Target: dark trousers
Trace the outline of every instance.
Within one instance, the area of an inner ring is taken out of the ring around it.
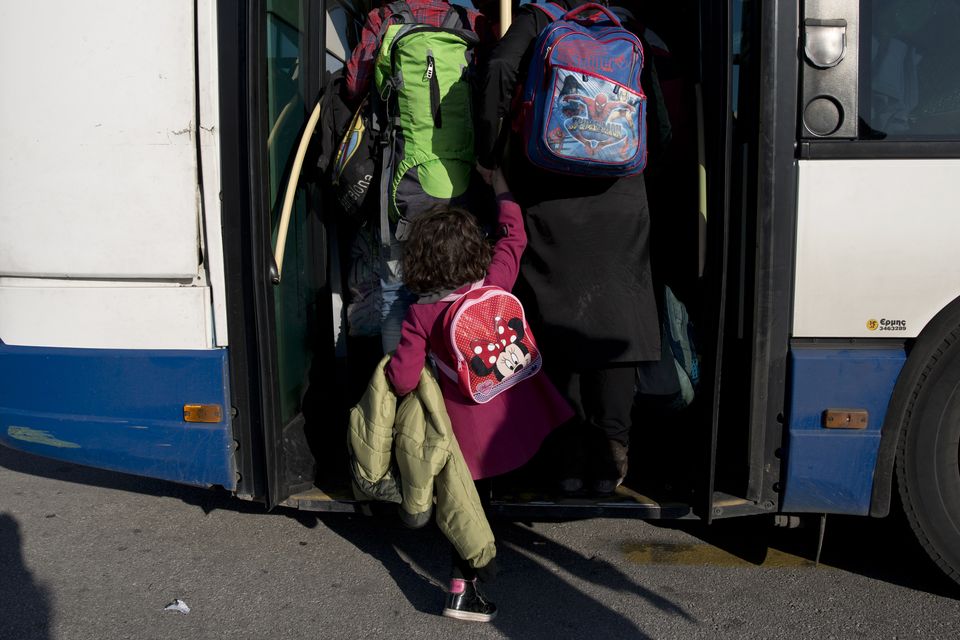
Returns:
[[[469,581],[477,579],[485,583],[490,583],[495,579],[499,570],[496,559],[491,560],[487,565],[479,569],[472,568],[468,562],[460,557],[453,545],[450,545],[451,559],[451,578],[456,579],[463,579]]]
[[[617,441],[624,445],[629,445],[629,438],[632,421],[631,414],[634,399],[635,379],[635,363],[625,363],[597,369],[573,370],[561,368],[544,368],[551,379],[570,404],[582,424],[600,431],[607,439]]]
[[[471,567],[467,561],[461,558],[454,547],[450,544],[450,549],[452,557],[451,568],[451,578],[456,579],[463,579],[469,581],[474,580],[477,576],[477,571]]]

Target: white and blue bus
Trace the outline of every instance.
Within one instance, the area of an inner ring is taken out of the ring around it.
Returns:
[[[18,451],[182,483],[223,488],[244,499],[311,510],[353,510],[344,457],[345,415],[355,381],[367,377],[370,342],[351,334],[346,320],[347,227],[326,199],[310,162],[308,124],[326,73],[343,65],[371,2],[342,0],[157,1],[3,2],[0,21],[0,442]],[[654,210],[653,250],[667,256],[660,275],[684,296],[698,330],[703,375],[694,406],[674,416],[638,417],[634,447],[643,460],[614,499],[558,499],[513,480],[492,487],[489,508],[508,516],[613,516],[712,519],[755,514],[852,514],[881,517],[898,499],[924,547],[941,568],[960,582],[960,47],[960,0],[680,0],[672,3],[630,3],[671,56],[658,60],[684,116],[675,118],[671,207]]]

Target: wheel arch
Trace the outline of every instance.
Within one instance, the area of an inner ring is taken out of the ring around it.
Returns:
[[[889,514],[893,489],[893,479],[898,445],[905,420],[910,398],[920,381],[921,375],[927,363],[942,343],[947,333],[960,325],[960,296],[950,302],[928,322],[909,348],[907,360],[898,378],[892,394],[882,429],[880,446],[873,479],[870,509],[870,517],[884,517]]]

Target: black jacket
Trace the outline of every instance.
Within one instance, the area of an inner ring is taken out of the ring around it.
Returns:
[[[524,210],[528,241],[521,265],[521,277],[515,289],[524,306],[541,347],[549,355],[545,367],[580,371],[660,358],[660,330],[650,268],[650,224],[644,175],[622,178],[562,176],[541,170],[527,162],[522,143],[512,144],[507,168],[508,180],[517,199]],[[516,86],[524,81],[537,36],[549,24],[548,16],[536,8],[524,7],[493,51],[481,84],[477,139],[478,160],[484,167],[498,166],[510,128],[510,110]],[[642,79],[648,98],[648,163],[655,163],[658,102],[650,55],[646,57]],[[583,4],[582,0],[560,0],[567,9]]]

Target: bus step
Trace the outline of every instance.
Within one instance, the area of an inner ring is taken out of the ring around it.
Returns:
[[[489,510],[494,514],[506,517],[562,518],[623,517],[643,519],[698,519],[688,504],[672,500],[660,500],[649,497],[622,484],[611,497],[567,497],[555,494],[517,491],[513,492],[495,493],[489,504]]]
[[[338,512],[357,512],[360,508],[361,503],[354,498],[349,486],[325,489],[315,487],[291,496],[281,503],[281,505],[298,509],[309,511]]]

